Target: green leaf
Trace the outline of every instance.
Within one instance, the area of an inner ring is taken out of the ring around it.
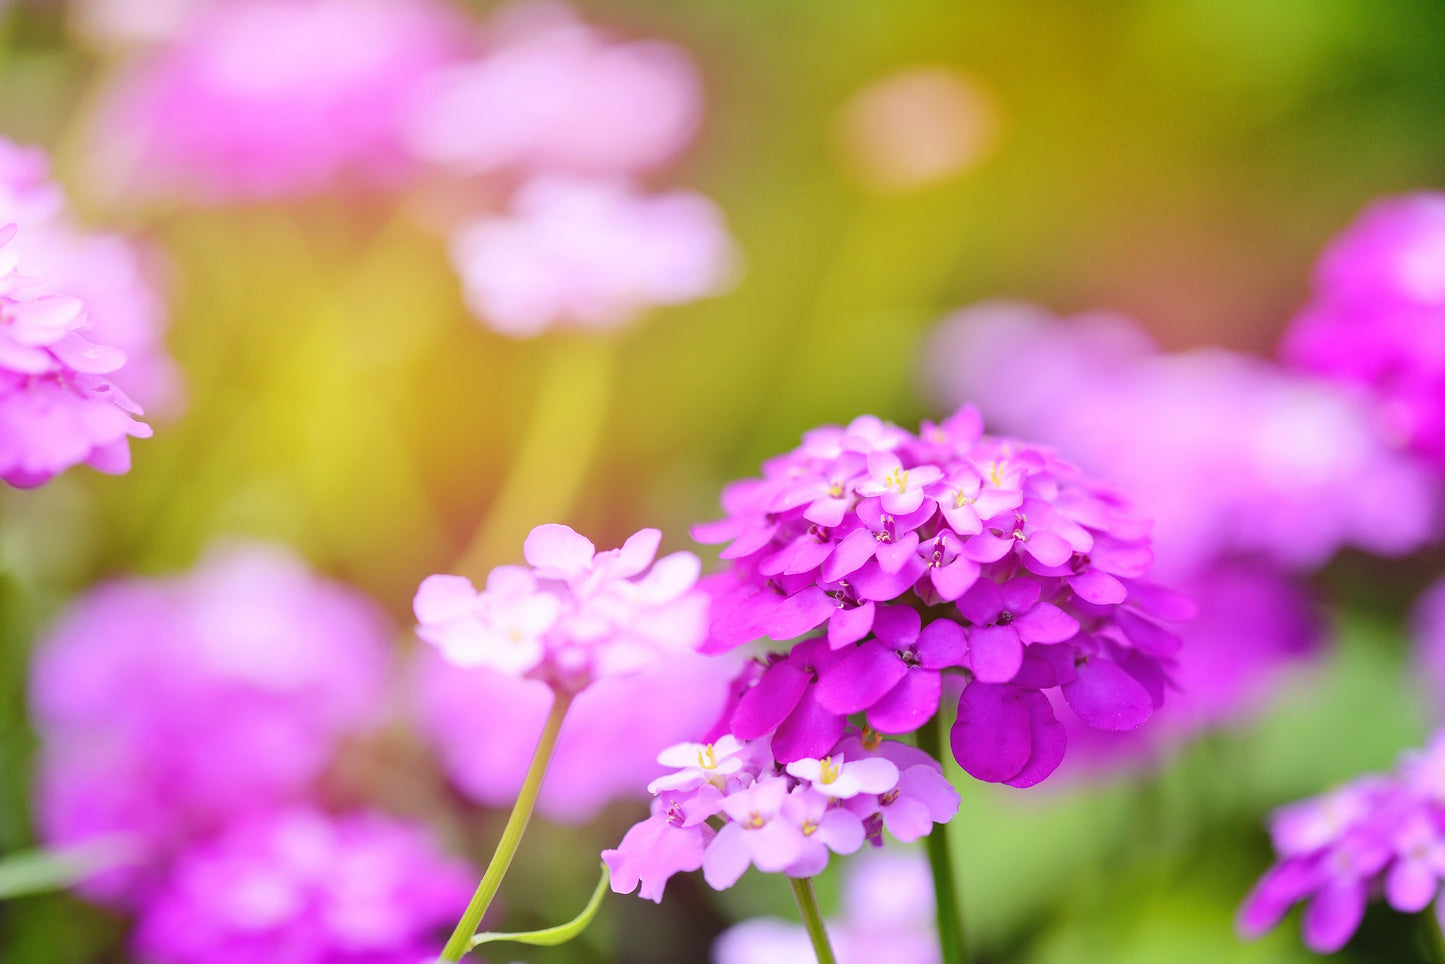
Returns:
[[[63,889],[79,882],[98,871],[127,862],[133,858],[133,848],[122,838],[106,838],[83,845],[60,850],[35,850],[13,853],[0,858],[0,900],[8,899]]]
[[[535,931],[510,933],[494,932],[483,932],[474,936],[471,943],[472,948],[491,942],[506,941],[539,946],[555,946],[568,942],[582,933],[596,916],[608,887],[609,879],[608,869],[604,862],[600,879],[587,905],[579,915],[567,923]]]

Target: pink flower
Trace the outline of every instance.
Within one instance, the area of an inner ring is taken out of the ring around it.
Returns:
[[[552,524],[536,527],[527,538],[523,553],[531,568],[506,565],[493,570],[480,594],[464,577],[439,575],[428,577],[421,585],[414,604],[421,636],[451,661],[462,666],[484,665],[512,675],[543,680],[554,688],[578,692],[598,678],[632,674],[656,665],[661,656],[691,651],[702,637],[707,599],[694,590],[700,563],[691,553],[674,553],[653,563],[661,535],[656,529],[640,530],[619,549],[597,553],[591,542],[566,526]]]
[[[492,20],[490,47],[481,58],[446,69],[431,79],[418,97],[408,128],[410,145],[421,158],[470,174],[510,171],[610,175],[636,174],[671,161],[693,137],[701,111],[700,79],[687,53],[672,45],[653,41],[618,43],[581,23],[567,6],[559,3],[520,3],[504,9]]]
[[[217,549],[190,574],[164,579],[133,579],[106,584],[79,599],[39,644],[31,677],[31,706],[41,745],[36,813],[42,837],[50,844],[66,845],[121,833],[143,850],[146,861],[133,872],[94,879],[86,892],[111,900],[135,901],[168,853],[240,814],[302,796],[327,766],[340,740],[376,721],[388,667],[388,628],[373,604],[344,587],[317,578],[298,560],[282,551],[254,545]]]
[[[138,954],[158,964],[260,964],[283,961],[299,964],[413,964],[435,953],[443,934],[465,907],[474,873],[464,862],[443,854],[418,826],[378,815],[357,814],[335,817],[300,807],[246,816],[213,837],[190,846],[177,860],[163,885],[145,901],[133,939]]]
[[[407,176],[414,164],[400,142],[403,112],[424,77],[459,55],[466,28],[448,11],[425,0],[219,0],[189,18],[169,45],[142,54],[110,80],[94,137],[96,174],[117,192],[181,196],[205,202],[249,202],[296,196],[332,188],[349,179],[390,185]]]
[[[695,193],[679,191],[647,197],[618,182],[540,178],[527,183],[512,197],[508,216],[485,217],[464,223],[452,235],[451,252],[470,310],[495,330],[516,337],[533,336],[558,325],[602,330],[620,327],[650,307],[682,304],[720,293],[733,279],[736,257],[722,215],[711,201]]]

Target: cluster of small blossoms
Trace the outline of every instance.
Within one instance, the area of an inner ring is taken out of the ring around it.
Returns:
[[[784,763],[775,758],[768,738],[744,741],[728,734],[709,744],[685,743],[663,750],[658,762],[677,768],[675,773],[654,780],[647,789],[654,794],[651,816],[630,829],[617,849],[604,851],[613,890],[660,902],[667,880],[675,873],[702,869],[707,884],[720,890],[731,887],[749,867],[799,878],[815,876],[827,866],[831,854],[854,854],[867,840],[880,847],[884,829],[901,842],[913,842],[956,815],[960,797],[943,776],[941,765],[922,750],[884,738],[874,730],[850,730],[819,758],[801,758]]]
[[[1445,921],[1445,905],[1437,899],[1445,873],[1445,733],[1437,733],[1424,752],[1406,752],[1391,775],[1366,775],[1321,796],[1281,808],[1271,818],[1271,835],[1279,860],[1256,885],[1241,908],[1237,927],[1244,936],[1256,937],[1276,926],[1295,903],[1308,900],[1302,924],[1305,945],[1321,954],[1336,951],[1347,943],[1360,924],[1369,898],[1380,893],[1393,909],[1411,914],[1435,902],[1435,913]]]
[[[541,680],[561,692],[577,693],[599,678],[632,674],[653,666],[661,655],[693,650],[705,634],[707,597],[695,589],[701,565],[692,553],[678,552],[654,561],[662,533],[646,528],[631,536],[622,547],[598,553],[591,542],[565,525],[549,524],[534,528],[523,545],[527,566],[494,567],[480,593],[466,577],[434,574],[422,582],[413,605],[419,624],[418,635],[439,649],[447,660],[462,666],[486,666],[511,675]]]
[[[713,597],[710,650],[716,653],[764,636],[780,642],[824,630],[749,666],[726,727],[734,736],[751,741],[775,730],[771,750],[782,763],[823,756],[841,738],[849,714],[866,713],[869,726],[883,733],[910,733],[929,721],[939,709],[946,675],[964,682],[951,739],[954,757],[975,778],[1027,788],[1047,777],[1062,760],[1067,736],[1045,692],[1059,688],[1063,699],[1086,724],[1110,731],[1139,727],[1162,702],[1179,637],[1160,623],[1190,617],[1192,603],[1144,580],[1151,563],[1148,523],[1129,516],[1121,498],[1042,447],[984,435],[978,411],[966,406],[941,424],[925,423],[919,436],[871,417],[807,432],[799,449],[764,463],[764,477],[732,483],[722,494],[727,518],[693,530],[700,542],[729,542],[721,554],[732,568],[705,581]]]
[[[70,466],[84,462],[103,472],[121,474],[130,468],[129,438],[150,436],[151,428],[135,419],[142,411],[106,377],[121,368],[127,358],[121,350],[89,342],[80,332],[88,327],[84,303],[67,295],[40,293],[46,279],[28,276],[21,271],[16,224],[0,225],[0,479],[16,487],[36,487]]]

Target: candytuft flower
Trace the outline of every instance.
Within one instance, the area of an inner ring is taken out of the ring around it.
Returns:
[[[567,526],[552,524],[534,528],[523,546],[528,566],[502,566],[492,570],[481,593],[464,577],[434,574],[422,582],[414,601],[420,636],[458,666],[486,666],[512,675],[542,680],[559,691],[580,692],[597,678],[633,674],[654,665],[661,655],[692,651],[705,632],[706,597],[694,589],[701,563],[690,553],[678,552],[654,561],[662,533],[653,529],[640,530],[618,549],[598,553],[591,542]]]

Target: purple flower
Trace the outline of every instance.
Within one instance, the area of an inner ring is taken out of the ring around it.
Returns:
[[[307,808],[292,808],[243,818],[214,837],[190,846],[177,860],[163,885],[144,902],[133,941],[139,955],[158,964],[412,964],[435,954],[444,933],[466,905],[474,873],[464,862],[443,855],[418,827],[391,818],[365,814],[332,817]]]
[[[129,68],[114,75],[102,98],[92,149],[95,175],[118,195],[179,195],[206,203],[250,202],[292,197],[329,189],[349,179],[390,185],[410,175],[416,165],[401,141],[405,112],[425,77],[460,56],[467,27],[449,11],[426,0],[217,0],[186,19],[166,45],[139,54]]]
[[[1316,266],[1311,299],[1290,325],[1281,346],[1282,356],[1293,366],[1364,389],[1377,401],[1389,435],[1439,465],[1445,458],[1445,355],[1438,337],[1445,313],[1445,193],[1423,192],[1380,200],[1366,208],[1351,225],[1329,243]]]
[[[106,376],[122,367],[126,356],[117,349],[90,342],[80,332],[88,327],[84,304],[73,296],[40,293],[36,282],[20,271],[16,225],[0,225],[0,479],[17,487],[36,487],[73,464],[86,463],[101,471],[116,474],[130,470],[129,437],[150,437],[151,429],[133,417],[141,412]]]
[[[639,531],[621,548],[598,553],[592,543],[566,526],[551,524],[532,529],[523,550],[530,567],[504,566],[492,570],[480,594],[464,576],[432,575],[421,584],[414,602],[419,635],[457,666],[485,666],[515,676],[542,680],[555,688],[579,692],[597,678],[629,675],[652,667],[665,655],[690,652],[703,637],[706,597],[694,589],[700,564],[692,553],[678,552],[653,562],[662,534],[653,528]]]
[[[515,3],[495,15],[489,30],[491,45],[482,57],[441,71],[424,86],[410,112],[407,140],[419,157],[465,174],[520,173],[560,173],[611,176],[637,174],[671,161],[691,140],[701,117],[701,84],[689,55],[673,45],[654,41],[616,42],[586,25],[563,3]]]
[[[500,333],[525,338],[559,326],[614,330],[653,306],[678,305],[721,293],[731,282],[737,265],[732,241],[718,208],[704,196],[682,190],[647,197],[622,183],[546,177],[529,181],[511,198],[508,215],[483,217],[461,224],[452,235],[451,254],[472,313]]]
[[[705,652],[720,652],[760,637],[793,644],[787,653],[761,656],[742,680],[726,726],[740,739],[753,740],[773,731],[772,752],[783,763],[822,756],[842,735],[847,715],[866,712],[869,725],[883,732],[910,733],[937,714],[946,674],[965,681],[952,743],[956,759],[977,778],[1027,787],[1043,779],[1062,759],[1066,737],[1044,692],[1056,689],[1088,724],[1113,731],[1139,726],[1161,702],[1180,639],[1160,623],[1187,617],[1190,606],[1144,581],[1151,559],[1147,524],[1129,516],[1122,500],[1051,452],[1020,441],[983,436],[978,412],[965,408],[941,424],[925,424],[918,437],[870,418],[810,432],[797,450],[764,463],[764,477],[733,483],[722,494],[726,519],[696,528],[698,539],[723,543],[730,570],[706,580],[713,622]]]
[[[1255,937],[1273,928],[1296,902],[1309,901],[1303,917],[1304,944],[1319,953],[1332,953],[1345,945],[1357,929],[1371,895],[1382,893],[1393,909],[1413,913],[1421,910],[1436,898],[1445,870],[1445,791],[1440,779],[1445,773],[1445,734],[1437,734],[1425,752],[1404,754],[1392,775],[1362,777],[1318,798],[1280,808],[1272,818],[1271,835],[1280,860],[1259,880],[1239,911],[1238,928],[1245,937]]]
[[[795,760],[784,767],[768,747],[776,745],[776,734],[740,745],[729,735],[712,744],[683,744],[663,752],[662,759],[676,761],[677,776],[654,781],[653,816],[632,828],[617,850],[603,853],[614,873],[613,890],[625,894],[642,885],[642,896],[660,901],[665,880],[675,872],[703,868],[705,880],[716,889],[730,888],[751,865],[765,872],[808,878],[824,870],[832,854],[852,854],[869,838],[880,844],[884,826],[901,840],[912,841],[955,816],[960,798],[943,777],[940,765],[916,748],[889,741],[870,731],[863,737],[849,733],[821,758]]]
[[[116,581],[82,596],[40,643],[31,674],[31,706],[41,745],[36,810],[41,835],[49,845],[66,845],[118,834],[130,838],[146,859],[132,872],[105,875],[87,883],[88,894],[134,902],[167,854],[239,815],[303,796],[324,771],[341,739],[375,722],[388,669],[388,628],[377,608],[351,590],[315,577],[301,562],[283,551],[256,546],[237,546],[216,550],[191,573],[169,579]]]

